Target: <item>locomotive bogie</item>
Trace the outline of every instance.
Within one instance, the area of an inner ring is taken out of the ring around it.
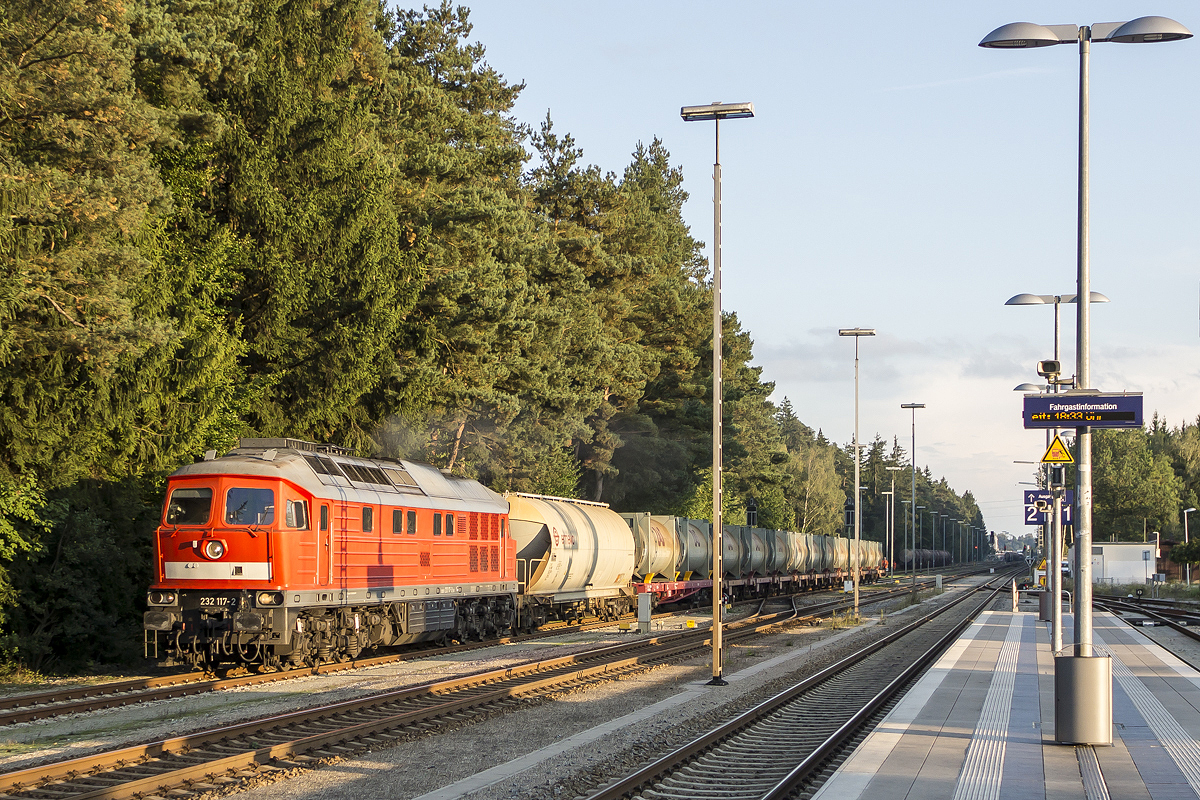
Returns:
[[[176,662],[210,670],[229,666],[292,667],[352,659],[379,647],[427,642],[463,641],[489,639],[515,627],[517,599],[511,594],[431,600],[346,605],[267,607],[257,604],[251,593],[181,594],[179,605],[147,611],[145,627],[153,636],[147,646],[165,649],[169,663]]]

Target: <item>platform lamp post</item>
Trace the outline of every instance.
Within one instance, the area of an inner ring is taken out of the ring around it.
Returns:
[[[722,565],[722,482],[723,450],[722,446],[723,398],[722,363],[723,359],[721,285],[721,170],[719,154],[719,124],[722,119],[740,119],[754,117],[753,103],[725,103],[715,102],[707,105],[682,107],[680,113],[684,122],[713,121],[715,133],[714,168],[713,174],[714,186],[713,280],[712,284],[713,306],[713,427],[712,463],[713,497],[712,546],[713,616],[712,651],[712,679],[708,684],[720,686],[728,684],[723,678],[722,647],[723,570]]]
[[[855,425],[854,429],[855,483],[854,508],[854,550],[852,567],[854,594],[854,613],[857,618],[859,610],[859,587],[861,526],[860,509],[861,505],[860,486],[861,447],[859,433],[859,341],[863,336],[876,336],[876,329],[858,328],[839,329],[838,334],[843,337],[853,337],[855,344],[854,374],[855,380],[855,396],[854,409]]]
[[[908,403],[900,405],[902,409],[909,409],[912,413],[912,449],[910,453],[911,469],[911,497],[913,501],[911,507],[914,542],[916,533],[916,506],[915,499],[916,477],[915,452],[916,447],[915,430],[915,410],[926,408],[924,403]],[[916,563],[915,553],[916,549],[914,545],[914,561],[912,581],[913,591],[916,591]]]
[[[903,517],[905,527],[903,544],[903,548],[907,551],[910,537],[909,531],[910,509],[912,501],[911,500],[902,500],[901,502],[905,507]],[[909,571],[909,566],[906,558],[905,571]]]
[[[1049,523],[1044,525],[1045,536],[1043,554],[1046,558],[1047,568],[1046,578],[1051,607],[1051,652],[1057,655],[1062,649],[1062,577],[1060,568],[1063,546],[1062,505],[1062,487],[1052,485],[1049,466],[1040,462],[1014,461],[1014,463],[1037,464],[1041,470],[1042,488],[1050,489],[1054,503]],[[1057,384],[1038,385],[1022,382],[1013,391],[1029,393],[1057,391]],[[1055,302],[1055,342],[1054,359],[1059,361],[1058,297],[1051,297]],[[1024,297],[1037,297],[1036,302],[1043,302],[1045,296],[1019,295],[1009,300],[1005,305],[1032,304],[1036,301],[1016,302]],[[1046,447],[1050,446],[1052,436],[1059,436],[1059,429],[1046,429]],[[1110,302],[1101,294],[1092,292],[1092,302]],[[1067,295],[1072,299],[1066,302],[1074,302],[1074,296]]]
[[[943,525],[943,553],[948,553],[947,546],[946,526],[949,516],[948,514],[941,514]]]
[[[934,510],[927,512],[931,517],[931,537],[929,550],[932,553],[936,552],[936,528],[940,513]],[[936,565],[936,556],[932,556],[929,566],[935,569]]]
[[[891,497],[891,507],[888,519],[890,528],[888,536],[889,542],[889,558],[894,573],[894,566],[895,562],[894,555],[895,511],[895,473],[905,468],[901,466],[886,466],[886,468],[891,474],[891,492],[889,493]]]
[[[925,514],[924,509],[927,507],[919,505],[915,507],[922,512],[919,516],[919,527],[914,527],[914,565],[918,563],[918,554],[922,548],[923,542],[923,519]],[[925,566],[922,558],[920,562],[921,567]]]
[[[1183,510],[1183,514],[1185,533],[1185,545],[1189,542],[1188,523],[1188,514],[1189,514],[1198,510],[1194,507]],[[1190,588],[1190,561],[1185,565],[1186,575],[1186,583]]]
[[[1092,524],[1092,462],[1090,425],[1076,428],[1076,511],[1075,515],[1076,595],[1073,657],[1055,658],[1056,742],[1078,744],[1111,744],[1112,726],[1111,658],[1095,656],[1093,649],[1091,564]],[[1145,16],[1130,21],[1077,26],[1073,24],[1046,26],[1024,22],[1007,24],[992,31],[979,42],[980,47],[1008,49],[1027,48],[1077,43],[1079,51],[1077,256],[1077,311],[1076,386],[1078,390],[1091,390],[1090,365],[1089,158],[1089,88],[1090,46],[1092,42],[1147,43],[1189,39],[1193,33],[1176,21],[1159,16]]]

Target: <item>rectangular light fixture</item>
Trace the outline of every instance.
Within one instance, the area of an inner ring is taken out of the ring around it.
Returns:
[[[749,118],[754,116],[754,107],[752,101],[742,103],[713,103],[705,105],[682,107],[680,113],[684,121],[703,121],[721,119],[732,119]]]
[[[838,329],[839,336],[872,336],[876,335],[876,329],[856,328],[852,328],[850,329]]]

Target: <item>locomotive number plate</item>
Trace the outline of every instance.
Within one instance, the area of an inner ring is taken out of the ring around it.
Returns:
[[[233,604],[234,598],[228,597],[201,597],[199,601],[199,605],[204,606],[228,606]]]

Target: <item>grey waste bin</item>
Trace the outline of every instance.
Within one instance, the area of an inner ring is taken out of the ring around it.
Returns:
[[[1053,606],[1052,593],[1048,591],[1041,591],[1038,596],[1039,608],[1039,620],[1046,621],[1052,621],[1052,616]]]
[[[1112,688],[1111,659],[1106,656],[1059,656],[1054,659],[1055,671],[1055,742],[1062,744],[1112,745]]]

